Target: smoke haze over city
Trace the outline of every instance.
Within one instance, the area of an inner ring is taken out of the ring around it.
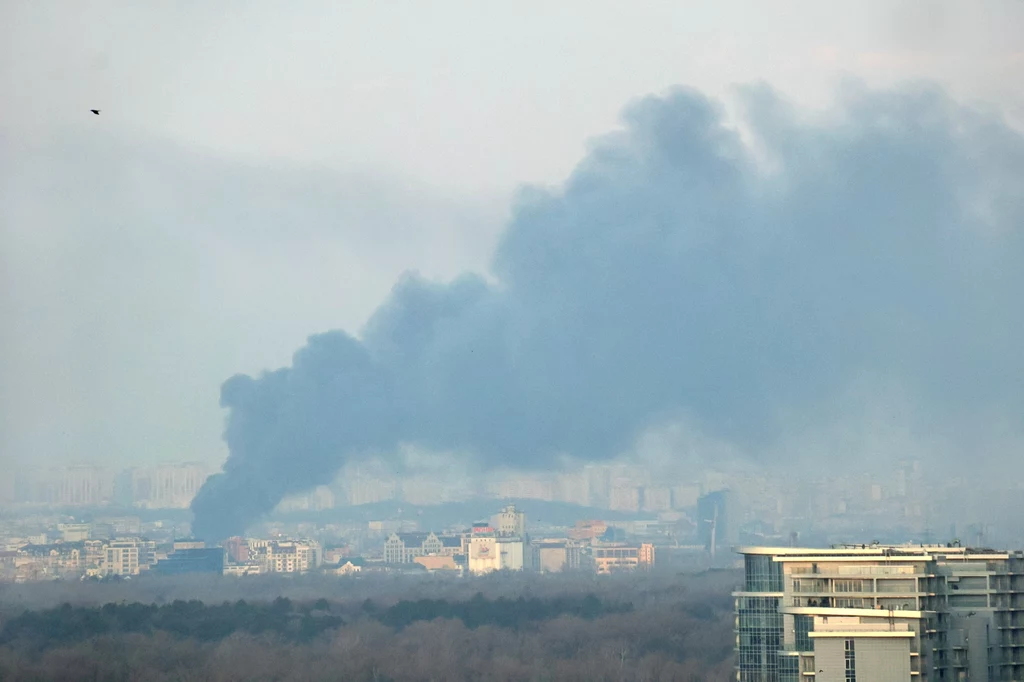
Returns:
[[[357,338],[340,330],[313,336],[287,369],[226,381],[221,404],[229,409],[225,474],[212,477],[193,503],[197,533],[218,536],[239,532],[287,495],[328,481],[348,458],[397,452],[402,443],[463,455],[485,466],[552,467],[563,456],[599,461],[623,453],[648,428],[681,413],[702,432],[733,443],[754,459],[778,451],[781,442],[881,405],[903,403],[889,425],[960,443],[963,435],[1001,428],[1018,437],[1021,429],[1024,312],[1016,300],[1024,288],[1024,191],[1024,138],[992,115],[962,107],[936,87],[918,85],[876,92],[854,84],[843,89],[837,109],[816,117],[792,108],[765,85],[743,89],[743,117],[731,125],[718,104],[696,91],[681,89],[635,102],[625,112],[623,129],[598,139],[565,184],[556,189],[524,188],[492,262],[493,281],[471,273],[444,284],[409,274],[400,281]]]
[[[852,6],[802,2],[607,6],[531,3],[498,9],[453,2],[421,7],[305,2],[289,8],[258,0],[238,8],[104,3],[9,3],[0,9],[0,87],[11,102],[0,119],[0,462],[3,471],[78,465],[142,470],[190,462],[218,471],[195,501],[198,535],[238,533],[288,496],[332,480],[344,463],[380,459],[400,479],[415,456],[452,471],[551,470],[646,453],[668,462],[688,485],[726,454],[752,471],[792,469],[811,479],[867,472],[884,479],[897,460],[920,461],[926,474],[959,481],[960,497],[992,505],[970,521],[1010,513],[988,489],[1015,485],[1022,442],[1022,216],[1024,100],[1019,87],[1024,2],[998,0],[977,4],[872,0]],[[16,498],[16,476],[0,475],[0,505]]]
[[[628,2],[331,1],[157,2],[50,0],[0,3],[0,551],[0,680],[489,680],[775,682],[1024,679],[1024,0],[939,0]]]

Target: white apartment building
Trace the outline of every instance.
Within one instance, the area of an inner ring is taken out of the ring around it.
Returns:
[[[1024,679],[1024,557],[1019,553],[945,546],[909,546],[849,545],[823,549],[752,547],[738,548],[744,559],[744,586],[736,592],[737,682],[882,682],[935,681],[980,682]]]
[[[140,571],[140,547],[135,541],[124,541],[122,542],[112,542],[104,547],[103,574],[110,575],[129,576],[138,575]]]
[[[301,541],[295,540],[272,541],[266,540],[250,539],[248,543],[253,564],[259,568],[259,572],[266,573],[304,573],[315,569],[322,564],[322,549],[318,542],[306,540]]]

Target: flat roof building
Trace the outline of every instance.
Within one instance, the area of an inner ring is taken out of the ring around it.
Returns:
[[[737,550],[744,558],[744,585],[734,595],[736,607],[736,662],[738,682],[789,682],[799,680],[822,682],[885,682],[915,680],[992,681],[1024,679],[1024,557],[1021,553],[947,546],[917,546],[846,545],[824,549],[802,548],[742,547]]]

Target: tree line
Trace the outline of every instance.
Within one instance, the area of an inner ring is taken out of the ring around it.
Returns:
[[[523,579],[477,583],[436,584],[430,598],[423,598],[425,584],[412,587],[404,581],[381,582],[374,591],[354,582],[347,596],[312,597],[311,584],[292,584],[289,594],[211,603],[198,600],[174,600],[163,603],[123,602],[58,605],[24,609],[0,598],[0,680],[222,682],[249,680],[343,680],[377,682],[481,680],[651,682],[658,680],[717,682],[733,679],[731,578],[711,575],[606,581]]]
[[[208,605],[198,600],[177,600],[165,605],[134,603],[126,604],[110,603],[95,607],[76,607],[66,603],[56,608],[24,612],[5,623],[0,631],[0,646],[14,643],[37,651],[98,636],[134,633],[148,635],[162,631],[174,636],[194,638],[202,642],[218,641],[238,632],[253,635],[270,633],[290,642],[306,642],[345,623],[341,616],[332,614],[330,602],[322,598],[312,604],[296,605],[287,597],[279,597],[269,603],[251,603],[244,600]],[[360,609],[367,616],[395,629],[405,628],[416,622],[440,619],[457,619],[470,629],[488,625],[515,630],[564,615],[592,619],[608,613],[623,613],[632,610],[632,604],[607,604],[591,593],[583,597],[567,596],[552,598],[489,599],[478,592],[472,599],[462,602],[439,599],[402,600],[384,609],[367,599]]]

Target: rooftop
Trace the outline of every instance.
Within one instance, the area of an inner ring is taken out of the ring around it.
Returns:
[[[735,547],[734,551],[738,554],[771,556],[783,561],[790,559],[820,558],[826,560],[885,558],[911,560],[929,560],[935,558],[957,559],[970,557],[975,559],[986,558],[1003,559],[1011,557],[1011,552],[982,548],[977,548],[937,544],[915,544],[893,545],[869,544],[851,545],[836,545],[826,548],[792,547],[748,546]]]

